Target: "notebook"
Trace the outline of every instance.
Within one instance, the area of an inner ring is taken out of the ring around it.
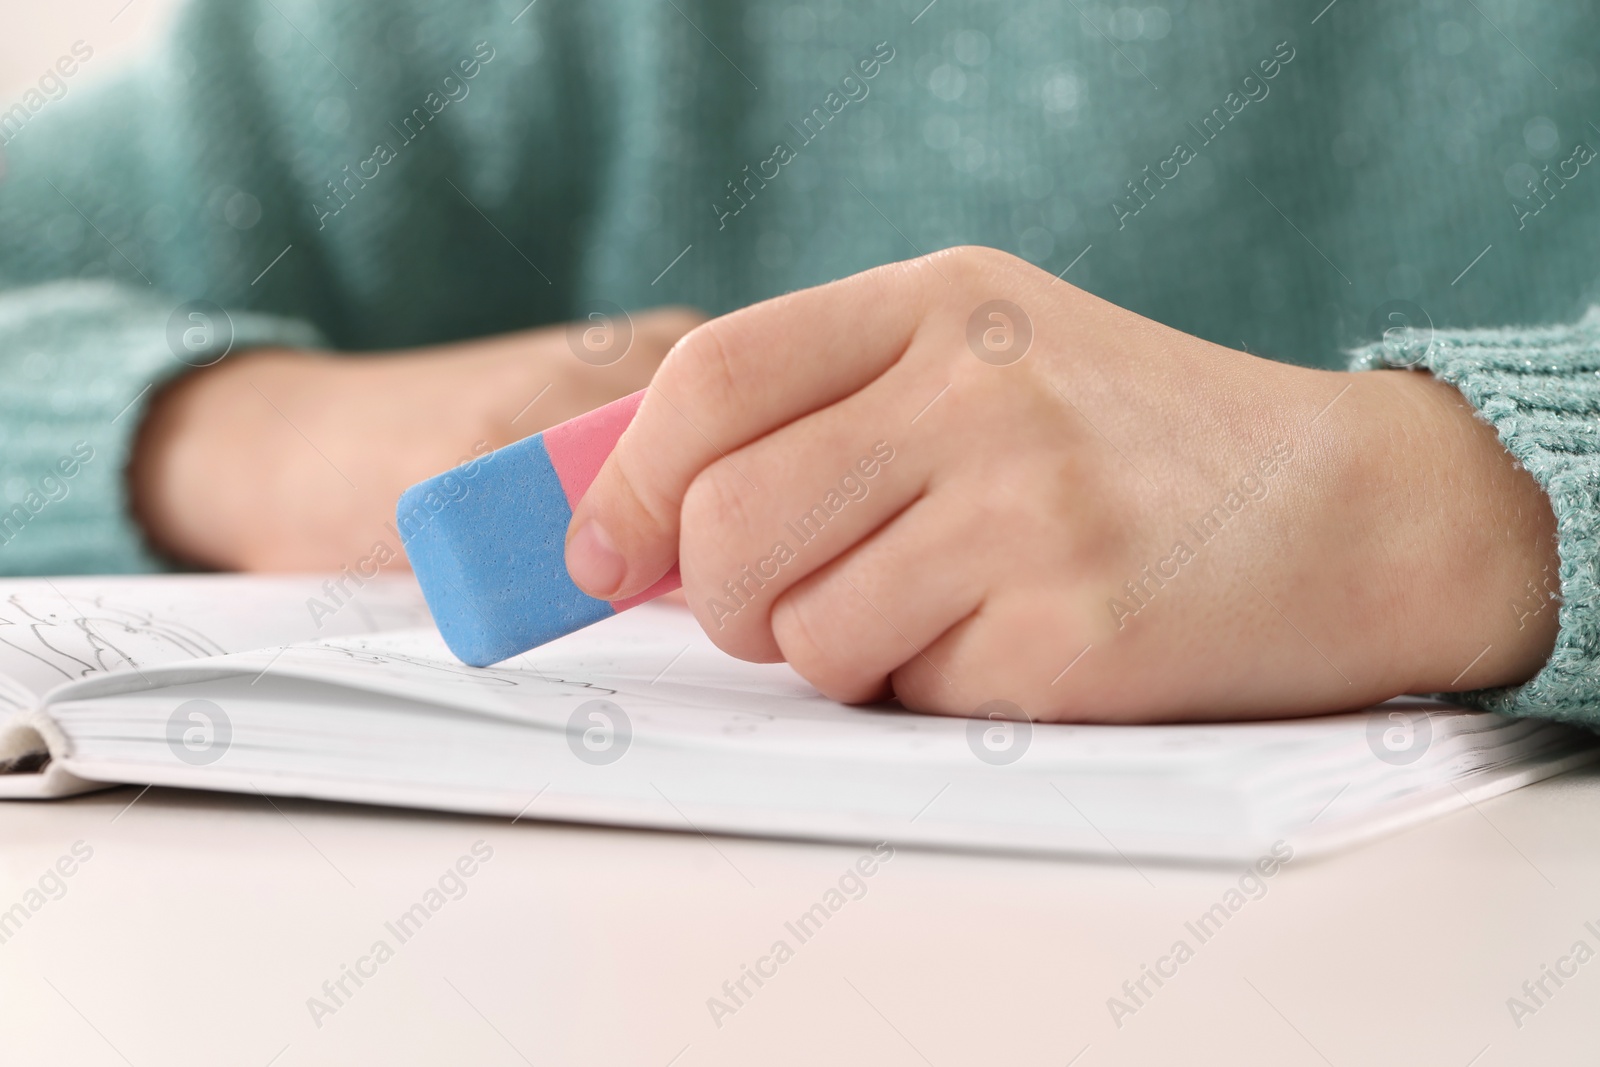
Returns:
[[[650,603],[491,668],[465,667],[445,649],[410,578],[359,579],[218,576],[22,579],[0,582],[1,798],[60,797],[117,783],[148,784],[667,830],[1139,860],[1251,861],[1284,842],[1299,856],[1328,851],[1418,822],[1600,758],[1593,735],[1559,724],[1502,718],[1411,698],[1364,712],[1308,719],[1216,725],[1097,726],[919,715],[888,705],[851,708],[823,698],[785,664],[744,664],[717,650],[682,606]]]

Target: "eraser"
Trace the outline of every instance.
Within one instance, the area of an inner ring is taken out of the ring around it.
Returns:
[[[396,511],[398,532],[437,626],[450,650],[468,665],[487,667],[678,588],[681,583],[677,566],[649,589],[626,600],[606,601],[587,596],[572,583],[564,562],[566,534],[575,507],[634,416],[645,394],[643,390],[412,486],[401,497]]]

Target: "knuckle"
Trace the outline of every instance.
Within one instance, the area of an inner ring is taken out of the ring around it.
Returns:
[[[771,643],[762,641],[759,627],[753,619],[746,603],[733,599],[725,588],[696,577],[685,571],[685,594],[690,607],[708,638],[717,648],[731,656],[753,662],[771,662],[780,658],[772,653]]]
[[[803,602],[805,598],[790,594],[780,599],[771,612],[771,625],[775,639],[785,658],[796,670],[809,680],[815,681],[819,668],[829,662],[828,649],[820,642],[808,616],[808,612]]]
[[[909,711],[950,716],[968,715],[972,709],[960,696],[957,689],[939,677],[931,668],[919,658],[907,661],[890,674],[890,685],[896,699]]]
[[[1030,427],[1050,432],[1060,421],[1052,412],[1047,402],[1055,393],[1045,396],[1031,384],[1027,367],[1019,375],[1014,367],[999,368],[975,356],[967,344],[945,350],[941,369],[952,386],[948,399],[958,412],[961,425],[982,428],[988,432],[972,434],[973,444],[993,453],[1003,453],[1014,459],[1024,447],[1025,439],[1021,434],[1022,428]]]
[[[942,255],[947,257],[951,268],[967,282],[991,282],[998,275],[1013,271],[1022,266],[1037,269],[1018,257],[997,248],[978,245],[963,245],[947,249]]]
[[[674,404],[685,408],[685,415],[695,422],[702,421],[686,409],[691,405],[696,413],[713,413],[739,410],[743,394],[740,384],[747,376],[740,373],[731,349],[723,336],[723,327],[716,321],[701,323],[686,334],[671,351],[657,375],[658,388],[663,388],[669,393]]]
[[[817,596],[792,593],[779,599],[772,609],[770,623],[775,642],[786,660],[796,671],[825,695],[838,699],[848,699],[872,687],[868,672],[852,653],[848,642],[830,639],[828,635],[840,635],[843,630],[828,618],[830,614]]]
[[[751,531],[756,521],[747,487],[721,465],[700,472],[684,496],[678,546],[679,561],[685,584],[706,597],[703,621],[715,621],[715,631],[707,630],[718,647],[741,658],[769,658],[772,642],[763,638],[766,615],[773,602],[772,575],[760,573],[761,553],[753,547],[759,542]],[[713,607],[713,600],[723,606],[720,610]]]
[[[696,547],[709,543],[718,546],[724,553],[746,542],[754,532],[748,489],[726,463],[715,463],[695,476],[684,496],[682,507],[682,516],[686,542],[692,536]]]

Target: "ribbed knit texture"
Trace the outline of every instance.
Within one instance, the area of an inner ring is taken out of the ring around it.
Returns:
[[[1352,369],[1402,368],[1430,372],[1457,388],[1497,430],[1507,449],[1550,495],[1557,519],[1560,559],[1560,627],[1556,648],[1543,670],[1523,686],[1452,695],[1486,709],[1510,715],[1548,717],[1594,725],[1600,721],[1600,474],[1600,308],[1593,309],[1575,326],[1400,335],[1391,345],[1371,345],[1355,353]],[[1533,599],[1549,595],[1535,583]]]
[[[151,395],[171,376],[221,355],[199,334],[180,347],[189,363],[175,359],[167,338],[173,307],[160,296],[103,281],[61,281],[0,294],[0,348],[4,351],[5,388],[0,389],[0,425],[4,431],[4,511],[0,511],[0,571],[58,574],[82,570],[131,571],[147,569],[152,559],[124,504],[124,477],[131,439]],[[275,343],[313,347],[321,341],[315,330],[299,322],[240,312],[230,315],[233,349]],[[64,460],[77,470],[68,478],[61,467]],[[185,317],[181,329],[204,328]]]
[[[160,568],[127,519],[122,471],[150,384],[187,369],[167,340],[174,311],[199,298],[228,308],[239,346],[322,343],[347,351],[440,342],[575,318],[605,302],[631,308],[686,302],[712,313],[959,242],[1001,247],[1131,310],[1221,344],[1312,366],[1337,367],[1396,320],[1431,321],[1441,332],[1429,365],[1462,388],[1553,495],[1562,529],[1563,629],[1556,660],[1533,684],[1481,700],[1505,710],[1580,717],[1600,628],[1592,539],[1600,514],[1586,459],[1597,429],[1593,327],[1507,328],[1575,322],[1600,296],[1600,164],[1576,161],[1579,144],[1600,145],[1596,5],[1559,0],[1284,5],[1280,0],[1126,6],[1048,1],[549,0],[195,0],[156,56],[107,85],[70,91],[7,128],[0,204],[0,516],[84,441],[95,457],[0,550],[0,573]]]

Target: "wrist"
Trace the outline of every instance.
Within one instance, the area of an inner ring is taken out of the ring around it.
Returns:
[[[1518,684],[1531,678],[1548,659],[1558,628],[1555,594],[1559,593],[1556,521],[1546,492],[1504,447],[1495,431],[1454,388],[1423,371],[1390,370],[1357,373],[1362,404],[1375,431],[1359,458],[1379,511],[1368,517],[1385,536],[1383,636],[1402,692],[1462,691]]]
[[[244,452],[276,449],[279,429],[263,417],[263,406],[250,390],[253,379],[272,381],[320,359],[309,353],[286,350],[259,350],[235,355],[213,367],[194,371],[168,382],[152,399],[134,441],[126,474],[132,514],[155,549],[179,561],[206,567],[235,570],[247,564],[251,523],[237,520],[247,515],[251,498],[261,494],[263,472]]]

